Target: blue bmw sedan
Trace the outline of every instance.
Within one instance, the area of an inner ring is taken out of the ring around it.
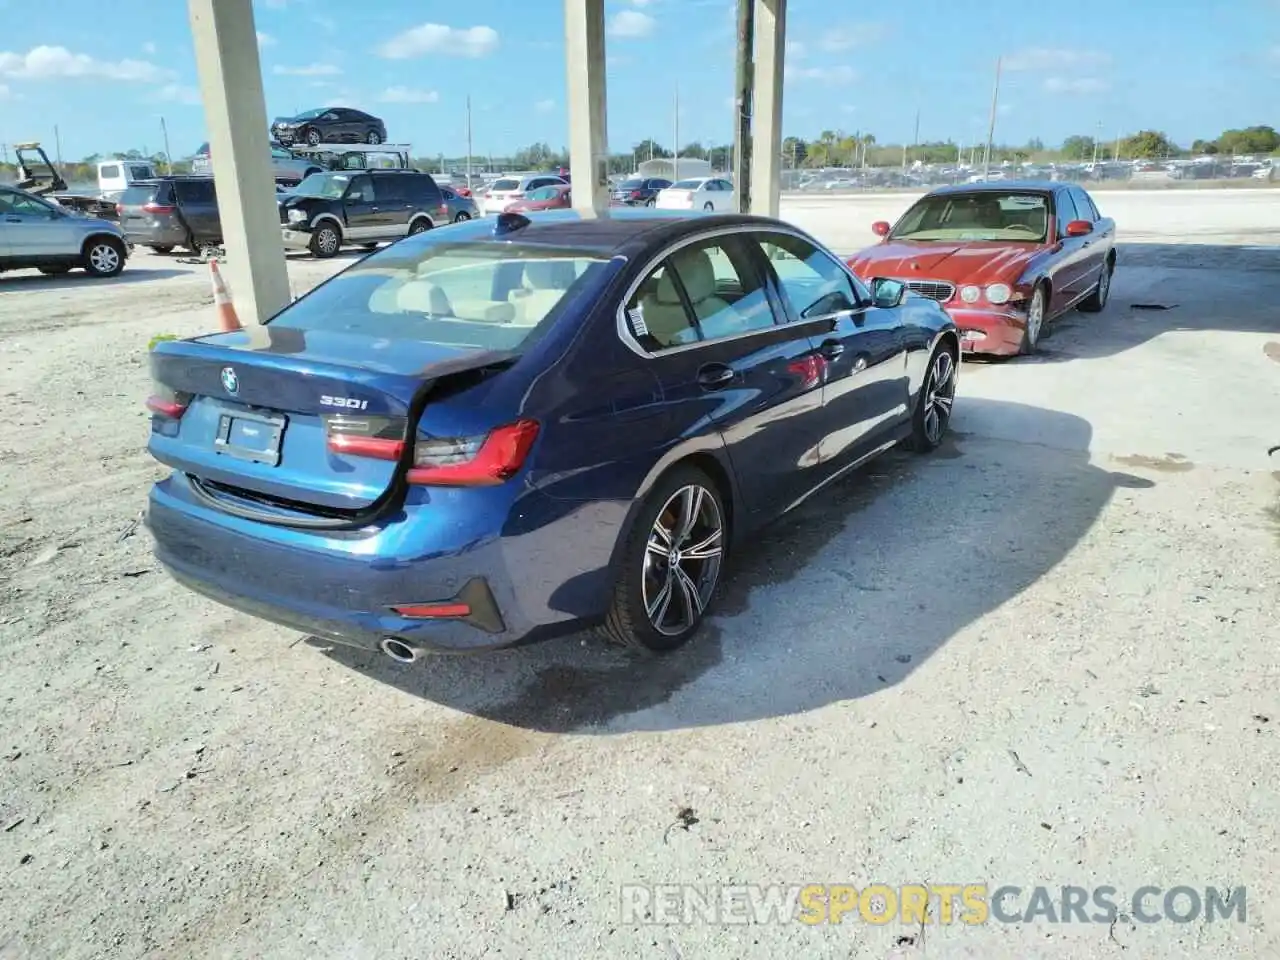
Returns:
[[[591,217],[565,211],[469,223],[426,232],[364,258],[255,328],[157,344],[152,354],[150,453],[172,471],[151,490],[147,519],[161,563],[178,581],[233,608],[339,643],[377,649],[407,663],[425,653],[486,650],[587,627],[641,651],[672,651],[695,634],[732,555],[756,529],[867,460],[901,442],[925,453],[942,443],[955,399],[960,345],[955,327],[943,309],[892,280],[862,281],[811,236],[781,221],[745,215],[685,215],[622,209]]]

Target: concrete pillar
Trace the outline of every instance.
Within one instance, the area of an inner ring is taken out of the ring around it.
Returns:
[[[566,46],[570,165],[573,208],[585,212],[604,212],[608,207],[608,156],[606,122],[607,108],[605,57],[605,29],[604,0],[565,0]]]
[[[751,213],[774,217],[779,215],[782,138],[782,120],[785,42],[786,0],[755,0],[754,30],[755,44],[754,85],[754,110],[752,132],[752,157],[750,191]]]
[[[189,0],[189,12],[227,259],[225,271],[236,310],[243,323],[261,322],[289,304],[291,297],[270,155],[270,142],[252,0]]]

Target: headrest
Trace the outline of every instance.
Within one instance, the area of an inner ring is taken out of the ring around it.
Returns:
[[[690,300],[695,305],[716,294],[716,283],[713,265],[707,253],[700,249],[681,251],[673,255],[669,262],[674,264]],[[658,282],[654,298],[659,303],[670,305],[679,304],[679,299],[669,267],[663,273]]]
[[[559,259],[557,260],[535,260],[527,261],[524,266],[524,285],[530,289],[565,290],[571,286],[575,278],[572,261]]]
[[[451,316],[452,309],[448,298],[443,289],[435,284],[424,280],[415,280],[404,283],[397,292],[397,306],[401,311],[418,312],[439,316]]]

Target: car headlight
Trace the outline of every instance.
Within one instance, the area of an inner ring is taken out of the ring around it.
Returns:
[[[307,219],[305,211],[296,208],[289,210],[287,215],[290,223],[298,223],[303,222]]]
[[[986,297],[990,303],[998,305],[1007,303],[1012,298],[1012,290],[1008,285],[1001,283],[997,283],[986,286]]]
[[[979,287],[974,285],[966,285],[960,289],[960,296],[963,302],[970,304],[977,303],[981,296],[981,291]]]

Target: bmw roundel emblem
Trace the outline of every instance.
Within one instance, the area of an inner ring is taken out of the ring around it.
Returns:
[[[226,392],[235,395],[238,391],[239,385],[238,376],[232,367],[224,367],[221,371],[220,377],[222,385]]]

